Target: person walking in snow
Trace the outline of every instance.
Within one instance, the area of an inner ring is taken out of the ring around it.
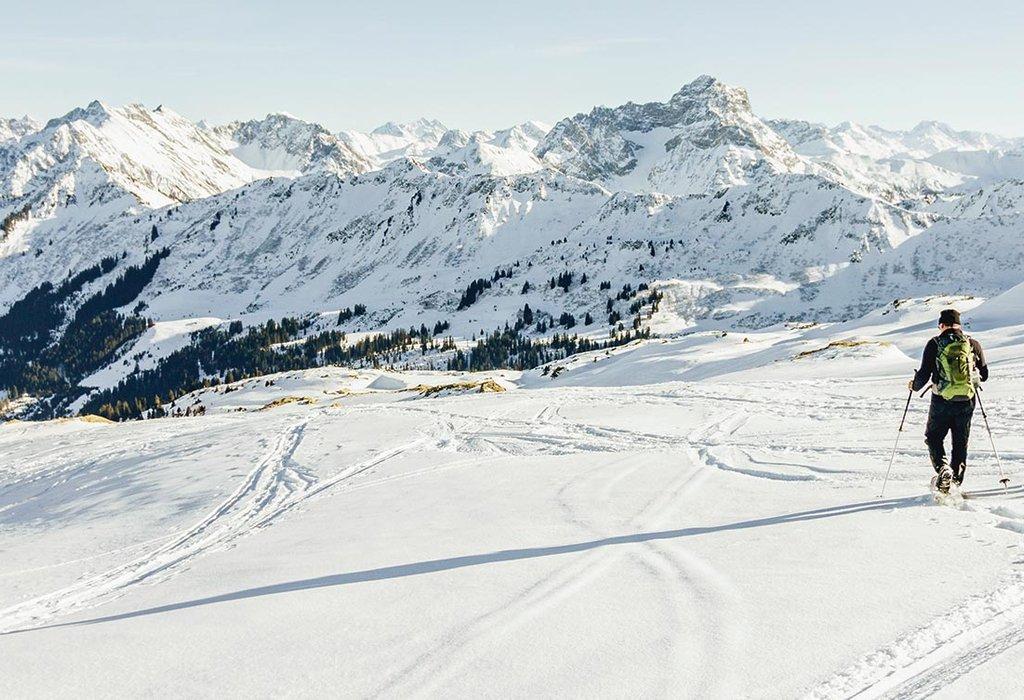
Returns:
[[[968,441],[979,382],[987,381],[989,372],[981,344],[963,333],[959,311],[945,308],[940,314],[938,325],[941,333],[927,342],[924,350],[920,367],[908,386],[913,391],[918,391],[931,382],[932,395],[925,436],[932,464],[937,474],[936,486],[940,492],[948,492],[951,483],[962,484],[966,467]],[[947,432],[952,432],[951,467],[945,456],[944,442]]]

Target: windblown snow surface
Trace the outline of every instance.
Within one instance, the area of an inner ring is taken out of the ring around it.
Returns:
[[[843,325],[771,328],[747,334],[696,331],[570,359],[541,371],[458,375],[327,368],[247,380],[182,397],[179,406],[204,406],[205,415],[109,424],[76,419],[0,425],[0,697],[186,696],[683,697],[1010,697],[1024,691],[1018,667],[1024,655],[1024,462],[1024,329],[1013,289],[1001,300],[932,298],[902,303]],[[952,302],[980,320],[975,335],[989,349],[992,377],[983,396],[1011,487],[1002,491],[981,420],[977,415],[964,501],[935,505],[922,438],[926,400],[914,399],[884,499],[879,495],[912,369],[940,308]]]

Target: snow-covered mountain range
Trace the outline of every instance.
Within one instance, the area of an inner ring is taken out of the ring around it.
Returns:
[[[547,125],[532,121],[493,131],[461,130],[429,119],[341,133],[284,113],[219,125],[191,121],[163,107],[89,105],[48,121],[0,121],[0,697],[203,695],[409,697],[1021,697],[1024,630],[1024,238],[1024,141],[927,122],[907,131],[759,118],[745,91],[704,76],[660,102],[596,108]],[[929,408],[905,388],[943,308],[963,311],[967,331],[983,345],[991,373],[979,398],[965,481],[939,494],[921,435]]]
[[[637,289],[657,289],[687,324],[758,326],[787,320],[832,321],[854,317],[897,298],[941,292],[989,296],[1024,280],[1024,141],[925,122],[906,132],[848,123],[833,126],[757,117],[745,90],[702,75],[663,102],[602,107],[547,125],[532,121],[494,132],[457,130],[433,120],[386,124],[368,133],[331,130],[284,113],[218,126],[193,122],[163,107],[111,107],[97,101],[41,125],[29,119],[0,120],[0,315],[44,284],[56,285],[106,258],[117,260],[113,270],[75,286],[60,302],[66,319],[125,270],[160,255],[151,278],[119,309],[140,312],[158,324],[199,318],[252,325],[275,317],[331,314],[359,303],[369,311],[342,321],[343,330],[376,331],[442,323],[454,336],[467,338],[522,319],[525,305],[546,321],[522,332],[540,339],[569,329],[598,338],[643,314],[634,301]],[[130,343],[111,356],[115,362],[132,353]],[[559,323],[565,314],[591,324]],[[468,295],[476,280],[490,283]]]

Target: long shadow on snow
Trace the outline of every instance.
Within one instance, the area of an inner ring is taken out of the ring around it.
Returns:
[[[723,532],[822,519],[871,511],[910,507],[932,502],[931,496],[916,496],[862,502],[712,526],[702,526],[616,536],[562,545],[516,549],[424,561],[274,584],[124,613],[91,619],[10,631],[4,634],[14,634],[39,630],[111,622],[218,603],[284,593],[414,576],[481,565],[581,552],[609,546],[700,536]]]
[[[1015,485],[1005,489],[1001,487],[979,490],[972,490],[968,489],[964,494],[965,498],[971,499],[986,498],[998,498],[1015,499],[1024,497],[1024,485]]]

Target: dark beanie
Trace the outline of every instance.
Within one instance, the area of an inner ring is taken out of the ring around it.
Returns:
[[[949,308],[941,311],[939,321],[942,324],[948,326],[961,325],[960,313],[955,309]]]

